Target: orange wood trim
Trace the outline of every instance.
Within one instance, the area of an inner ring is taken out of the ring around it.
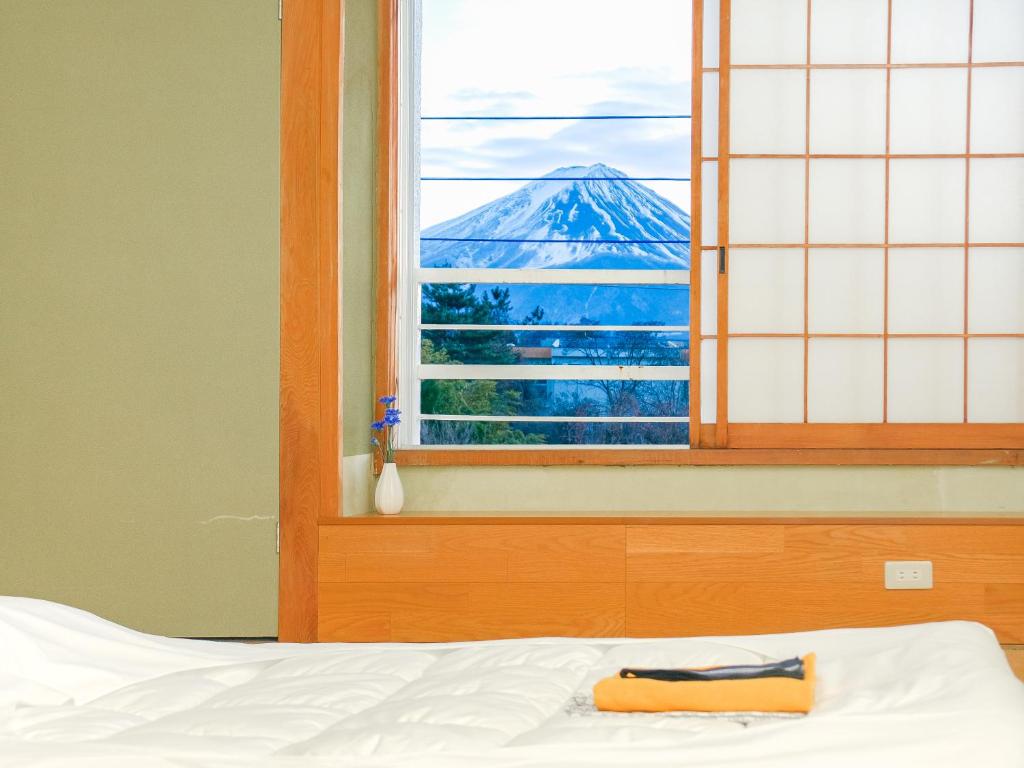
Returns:
[[[575,465],[762,466],[837,466],[848,465],[871,466],[1024,466],[1024,450],[948,448],[944,449],[852,448],[843,446],[821,447],[784,446],[768,448],[687,449],[548,449],[544,450],[492,449],[404,449],[396,452],[396,462],[401,466],[571,466]],[[761,426],[770,432],[780,425],[739,425],[741,429],[746,426]],[[807,427],[832,426],[832,425],[781,425]],[[937,425],[944,429],[951,425]]]
[[[689,384],[689,434],[690,446],[696,448],[705,445],[702,439],[701,408],[701,310],[702,276],[702,208],[703,100],[703,25],[704,13],[703,0],[693,0],[692,27],[692,50],[693,56],[691,70],[692,101],[691,110],[691,175],[690,314],[690,364],[691,374]]]
[[[718,223],[717,242],[719,247],[725,249],[725,271],[719,271],[717,283],[717,306],[716,415],[715,446],[722,449],[729,444],[728,401],[728,326],[729,206],[730,136],[731,0],[720,0],[719,37],[719,73],[718,174]]]
[[[1024,157],[1024,153],[879,153],[805,153],[731,153],[730,158],[735,159],[883,159],[976,159],[1004,159]],[[708,156],[703,158],[704,161],[716,161],[717,157]]]
[[[928,449],[950,450],[969,453],[973,450],[998,449],[1016,451],[1024,448],[1024,424],[973,424],[954,423],[944,424],[743,424],[733,423],[731,441],[733,447],[744,449],[760,448],[787,449],[803,448],[836,449],[848,448],[859,449]]]
[[[374,514],[325,518],[320,521],[320,526],[351,525],[378,525],[401,526],[432,525],[619,525],[639,526],[646,525],[684,526],[689,525],[717,525],[764,526],[775,525],[828,526],[893,526],[1024,526],[1024,517],[880,517],[849,516],[841,517],[757,516],[729,517],[676,515],[654,516],[558,516],[554,514],[532,513],[518,516],[452,515],[445,516],[409,515],[384,516]]]
[[[1024,242],[989,242],[947,243],[936,242],[932,243],[785,243],[729,243],[730,248],[755,249],[797,249],[806,246],[816,249],[848,249],[852,248],[869,249],[881,249],[885,248],[896,249],[947,248],[961,249],[965,247],[972,248],[1019,248],[1024,247]]]
[[[399,24],[397,0],[378,0],[378,105],[376,177],[376,270],[374,377],[375,398],[385,394],[397,394],[397,341],[396,334],[398,291],[398,209],[399,117],[398,110]],[[375,452],[375,465],[380,462]]]
[[[338,316],[340,311],[338,277],[338,163],[341,55],[342,0],[292,0],[282,23],[281,124],[281,355],[280,394],[280,562],[278,635],[284,641],[316,641],[318,518],[337,514],[340,491]]]
[[[954,69],[1019,67],[1024,66],[1024,61],[1005,61],[1001,62],[974,62],[970,64],[963,62],[915,63],[899,63],[877,64],[864,63],[856,64],[845,63],[839,64],[816,63],[809,66],[805,64],[740,64],[732,65],[734,69],[752,70],[756,69],[771,70],[800,70],[809,68],[814,70],[839,69],[845,70],[850,69]]]

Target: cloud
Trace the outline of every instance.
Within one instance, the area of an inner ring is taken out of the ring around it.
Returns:
[[[638,120],[584,120],[550,123],[538,130],[534,127],[520,128],[521,121],[514,121],[516,125],[486,123],[468,135],[465,129],[458,130],[460,141],[442,144],[425,141],[420,151],[423,176],[539,176],[559,167],[602,162],[635,176],[661,176],[688,177],[689,170],[690,120]],[[642,114],[641,104],[625,102],[602,102],[591,107],[587,114]]]
[[[516,91],[488,90],[477,88],[463,88],[451,94],[451,97],[460,100],[468,101],[486,99],[504,99],[508,100],[515,99],[527,99],[532,98],[533,94],[531,92],[523,90]]]

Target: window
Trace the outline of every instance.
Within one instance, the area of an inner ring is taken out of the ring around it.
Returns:
[[[1024,6],[987,0],[693,0],[637,0],[624,15],[620,5],[592,0],[524,0],[514,3],[455,0],[383,0],[395,18],[385,26],[381,176],[382,252],[378,389],[398,389],[406,415],[402,447],[642,448],[640,461],[690,448],[1017,449],[1024,447],[1024,66],[1024,42],[1010,31],[1024,24]]]
[[[404,163],[399,252],[399,388],[408,417],[404,445],[689,445],[690,241],[691,8],[678,0],[637,0],[625,17],[619,3],[572,0],[485,3],[462,0],[423,0],[399,4],[402,45],[399,162]]]
[[[725,444],[732,447],[1019,447],[1024,444],[1024,325],[1024,99],[1024,5],[983,0],[732,0],[731,37],[724,74],[729,83],[728,208],[721,213],[728,236],[727,325],[712,342],[726,345]]]

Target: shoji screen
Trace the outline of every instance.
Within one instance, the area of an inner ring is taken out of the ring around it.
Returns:
[[[705,333],[714,327],[718,344],[727,346],[726,386],[719,388],[719,432],[727,419],[728,445],[736,447],[1020,447],[1024,417],[1024,1],[1009,0],[721,0],[729,26],[722,38],[722,87],[730,95],[721,112],[729,127],[719,182],[728,186],[728,204],[720,222],[728,235],[728,271],[717,298],[727,300],[727,327],[715,326],[705,299]]]
[[[700,123],[694,125],[693,147],[700,151],[699,175],[695,189],[699,189],[701,199],[693,239],[699,250],[694,250],[691,259],[695,267],[691,278],[700,285],[695,293],[693,324],[699,329],[700,343],[697,368],[699,379],[697,389],[701,423],[694,446],[711,447],[715,445],[714,428],[719,419],[717,391],[719,286],[718,252],[719,247],[718,184],[719,173],[718,150],[719,126],[719,45],[721,8],[718,0],[695,0],[694,5],[699,40],[694,47],[694,87],[700,87],[699,100]]]

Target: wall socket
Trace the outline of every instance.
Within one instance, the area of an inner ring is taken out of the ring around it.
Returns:
[[[931,589],[933,585],[933,569],[931,561],[885,561],[885,588],[895,590],[918,589]]]

